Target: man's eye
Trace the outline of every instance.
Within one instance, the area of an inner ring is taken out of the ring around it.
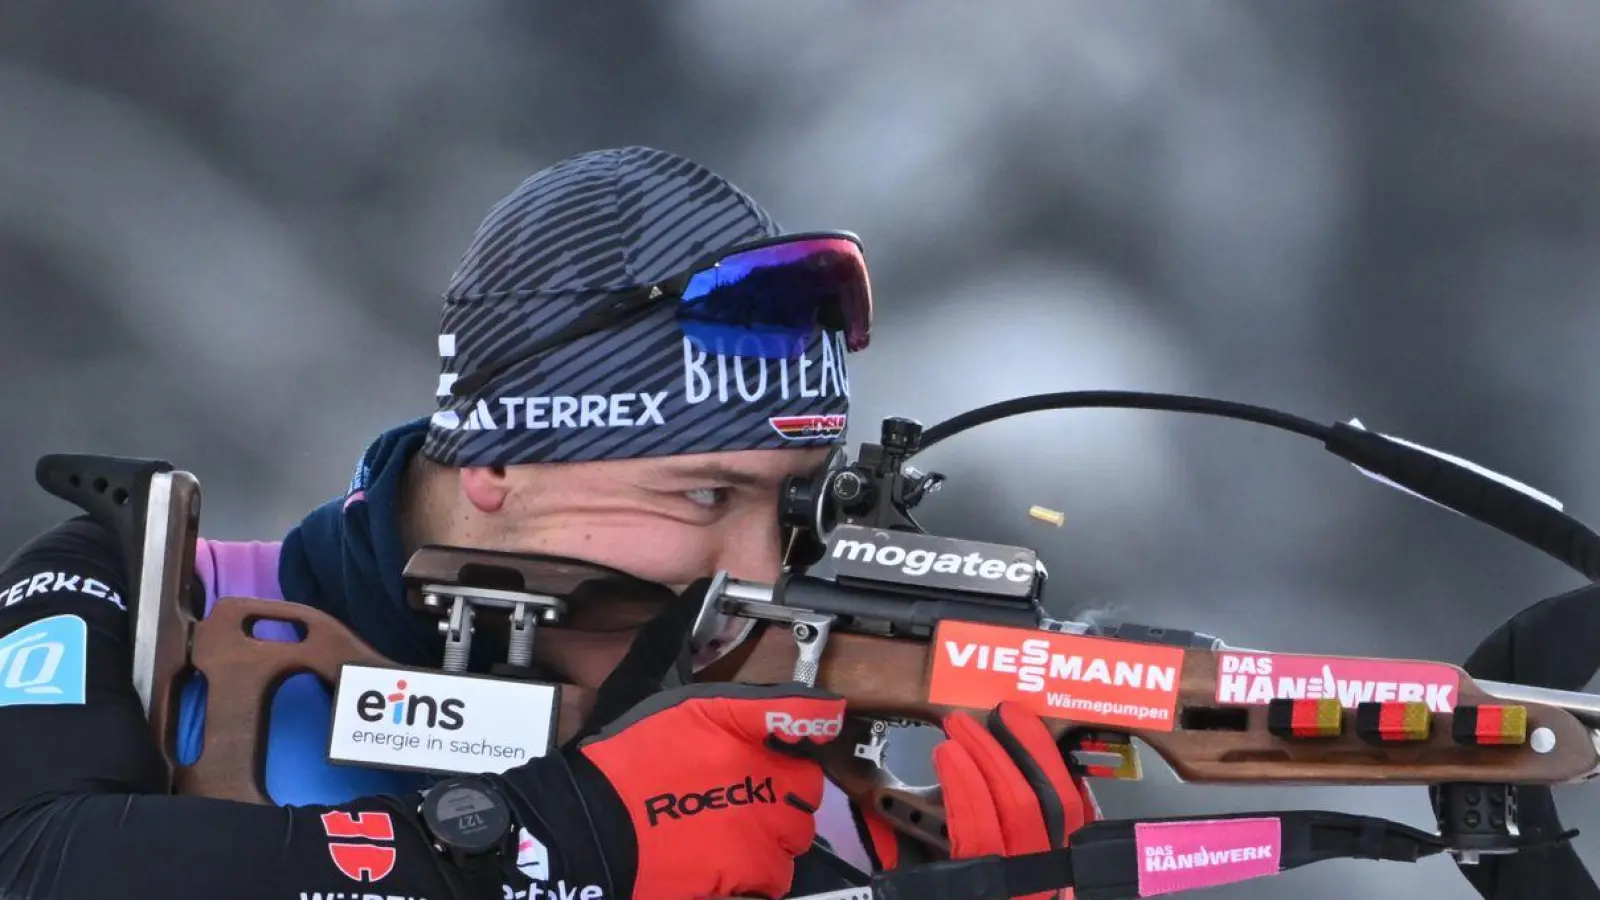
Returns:
[[[685,496],[695,503],[708,509],[717,507],[727,499],[727,488],[701,488],[685,492]]]

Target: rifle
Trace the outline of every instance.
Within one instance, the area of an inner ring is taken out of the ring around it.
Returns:
[[[703,647],[728,619],[747,623],[746,638],[696,679],[759,683],[799,680],[848,697],[848,733],[827,745],[826,770],[847,793],[929,847],[947,848],[937,788],[907,785],[885,770],[884,751],[891,728],[1010,699],[1028,704],[1046,720],[1073,768],[1085,777],[1136,778],[1142,773],[1132,739],[1143,741],[1185,782],[1429,786],[1439,831],[1434,835],[1384,820],[1313,811],[1169,821],[1097,822],[1072,835],[1072,848],[1032,859],[959,861],[879,876],[861,890],[877,897],[945,895],[970,900],[1076,884],[1080,900],[1136,896],[1219,883],[1202,879],[1159,889],[1162,866],[1200,866],[1172,855],[1197,833],[1216,848],[1238,841],[1215,871],[1228,882],[1339,856],[1409,860],[1447,852],[1486,898],[1600,898],[1555,812],[1549,786],[1585,781],[1600,772],[1600,697],[1577,692],[1600,667],[1600,647],[1548,653],[1558,636],[1590,626],[1592,585],[1523,610],[1489,637],[1463,668],[1438,662],[1274,653],[1230,647],[1211,635],[1132,624],[1101,625],[1055,620],[1043,614],[1046,569],[1033,549],[929,535],[910,514],[944,479],[908,465],[915,453],[982,423],[1025,412],[1099,406],[1180,411],[1246,420],[1304,434],[1372,476],[1501,530],[1559,559],[1591,580],[1600,577],[1600,536],[1526,489],[1462,461],[1346,423],[1325,426],[1269,409],[1200,398],[1126,392],[1076,392],[1025,397],[969,412],[925,431],[912,419],[890,418],[853,461],[837,449],[818,472],[783,484],[780,514],[793,535],[785,573],[772,585],[716,577],[696,618],[690,644]],[[264,804],[265,711],[284,675],[307,670],[338,686],[363,669],[405,674],[327,614],[292,603],[226,597],[202,620],[190,576],[200,494],[194,477],[156,461],[56,455],[39,461],[39,483],[118,528],[137,565],[132,608],[135,672],[178,791]],[[405,567],[413,609],[437,616],[446,639],[445,677],[466,678],[467,656],[480,616],[502,616],[508,641],[494,680],[524,685],[548,705],[544,750],[577,734],[596,699],[582,688],[538,683],[527,666],[537,630],[560,625],[580,596],[651,587],[619,572],[577,560],[426,546]],[[204,751],[192,765],[176,762],[173,708],[185,674],[203,672],[209,691]],[[252,637],[253,622],[291,621],[302,634],[294,643],[270,643]]]

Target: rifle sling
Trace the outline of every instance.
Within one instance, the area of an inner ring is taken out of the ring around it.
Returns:
[[[1134,821],[1101,821],[1088,825],[1071,835],[1071,847],[1008,857],[994,856],[938,862],[880,873],[872,878],[876,900],[1000,900],[1070,887],[1078,900],[1132,900],[1141,896],[1140,866],[1143,856]],[[1344,858],[1412,862],[1443,852],[1447,846],[1439,836],[1380,818],[1325,811],[1291,811],[1270,813],[1256,812],[1218,816],[1203,821],[1276,818],[1282,829],[1277,871],[1285,871],[1325,860]],[[1146,820],[1146,824],[1197,821],[1192,819]],[[1218,883],[1245,879],[1236,877]]]

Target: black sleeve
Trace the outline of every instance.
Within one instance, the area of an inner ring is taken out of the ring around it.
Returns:
[[[131,681],[126,586],[117,545],[107,532],[85,519],[74,519],[40,536],[0,568],[0,896],[22,900],[99,900],[117,894],[164,900],[319,900],[500,898],[502,886],[469,879],[434,853],[415,809],[418,797],[369,797],[340,806],[271,807],[163,793],[161,758]]]

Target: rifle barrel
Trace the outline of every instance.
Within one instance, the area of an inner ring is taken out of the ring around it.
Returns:
[[[1600,727],[1600,695],[1484,680],[1474,682],[1485,691],[1500,699],[1518,703],[1539,704],[1561,708],[1591,727]]]

